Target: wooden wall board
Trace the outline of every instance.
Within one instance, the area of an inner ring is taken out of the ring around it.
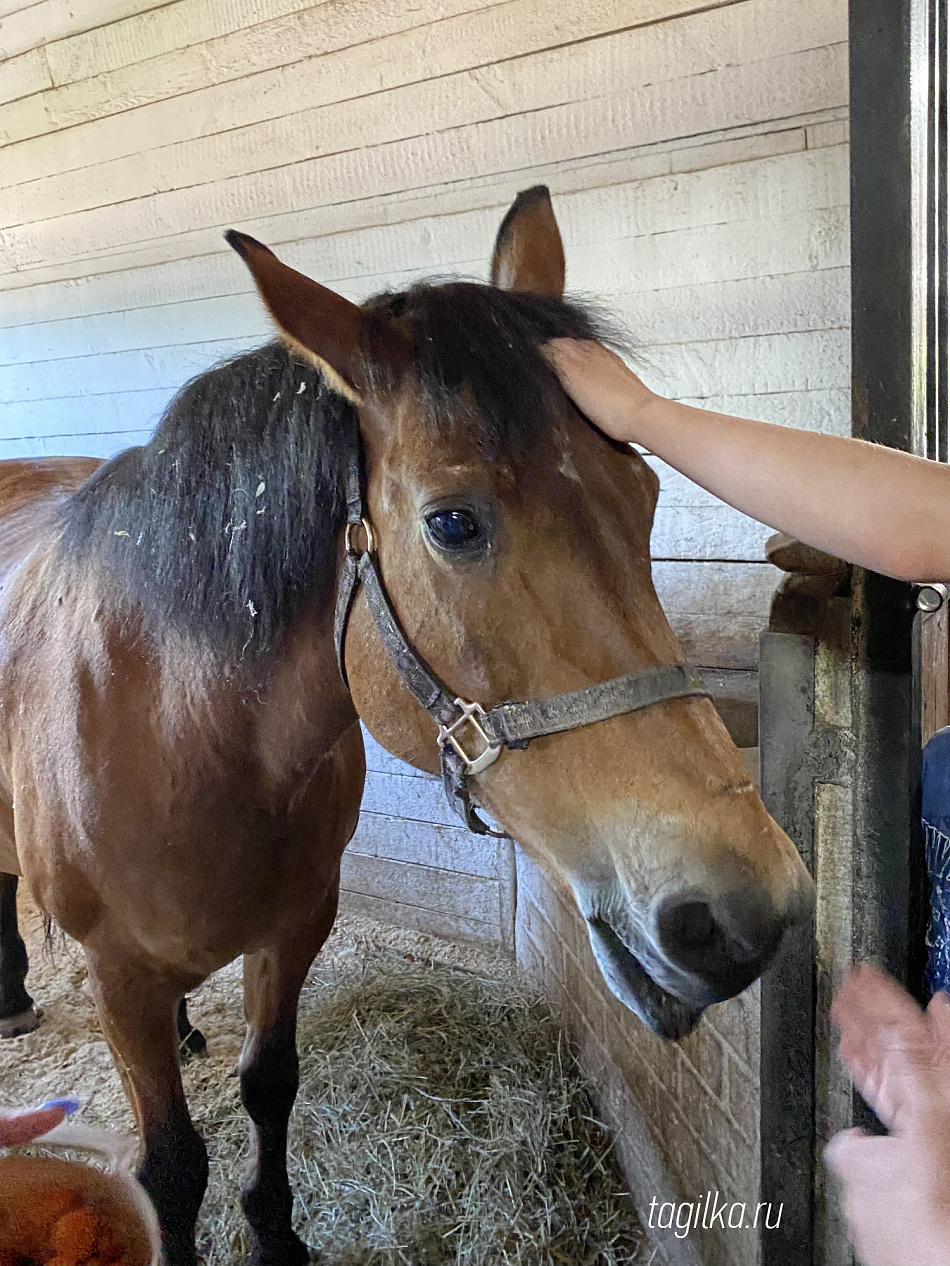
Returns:
[[[6,271],[137,245],[161,236],[174,236],[184,224],[243,225],[280,207],[283,211],[348,200],[356,189],[363,195],[389,196],[407,190],[424,170],[427,184],[468,178],[516,164],[526,152],[539,162],[568,162],[589,153],[633,143],[657,142],[678,132],[684,113],[700,115],[705,125],[720,128],[746,123],[774,108],[816,110],[839,103],[846,61],[842,47],[836,47],[773,58],[746,68],[727,67],[671,83],[661,83],[595,101],[569,102],[522,114],[493,118],[303,160],[273,170],[224,178],[214,183],[146,194],[104,207],[57,215],[3,229],[1,236]]]
[[[681,84],[720,67],[727,49],[744,61],[755,49],[756,65],[814,48],[813,40],[834,31],[814,33],[798,21],[769,21],[767,0],[748,0],[757,12],[733,6],[705,14],[709,29],[680,29],[682,24],[664,23],[529,55],[506,57],[483,70],[441,74],[430,49],[415,74],[422,77],[397,89],[337,100],[362,78],[359,71],[328,91],[329,103],[305,109],[297,93],[288,93],[283,112],[256,125],[235,126],[225,111],[218,133],[150,148],[134,116],[126,121],[139,137],[139,147],[125,157],[103,162],[99,152],[88,153],[80,167],[81,143],[72,169],[56,174],[25,169],[17,182],[17,146],[13,149],[0,194],[0,226],[21,224],[140,197],[144,188],[169,190],[211,184],[310,160],[319,156],[388,145],[431,129],[431,119],[437,116],[441,132],[514,115],[527,98],[533,111],[595,100],[605,101],[666,80]],[[510,45],[508,32],[501,32],[498,52]]]
[[[246,226],[282,251],[288,242],[298,249],[317,241],[331,243],[338,234],[433,218],[434,209],[439,219],[448,221],[473,210],[503,209],[519,190],[532,182],[548,184],[559,205],[569,196],[594,189],[645,182],[661,176],[685,176],[697,172],[733,167],[740,181],[745,164],[822,148],[843,147],[847,136],[830,139],[827,127],[840,128],[841,105],[826,110],[801,114],[776,124],[760,121],[704,132],[699,144],[697,138],[681,137],[666,141],[624,146],[621,150],[579,158],[568,163],[535,162],[512,170],[489,173],[383,196],[374,194],[310,207],[303,211],[277,209]],[[61,280],[79,286],[89,281],[92,266],[99,275],[148,268],[181,259],[193,266],[196,260],[222,252],[220,227],[180,227],[174,234],[118,249],[100,247],[90,241],[81,256],[0,273],[0,289],[15,290]],[[789,184],[777,172],[773,193]],[[842,195],[831,193],[829,205],[840,205]],[[847,179],[842,200],[847,201]]]
[[[0,9],[0,56],[12,59],[37,47],[64,40],[78,33],[110,28],[131,15],[163,7],[169,0],[38,0],[34,4],[6,0]]]
[[[302,71],[312,74],[319,59],[369,44],[379,45],[376,74],[369,82],[391,87],[385,66],[413,63],[413,42],[398,37],[414,30],[424,29],[430,57],[445,55],[440,45],[492,43],[493,31],[502,30],[508,39],[503,57],[518,56],[536,47],[556,46],[615,30],[667,21],[696,8],[683,0],[604,0],[564,10],[560,0],[552,0],[541,39],[531,43],[535,11],[511,0],[505,5],[486,0],[434,0],[410,6],[376,0],[349,0],[344,4],[314,4],[308,0],[276,18],[195,43],[198,27],[185,23],[185,44],[181,44],[181,17],[196,9],[205,33],[221,6],[208,6],[201,0],[177,0],[164,15],[155,16],[129,45],[129,23],[121,43],[113,38],[85,42],[85,53],[100,51],[106,62],[120,62],[135,45],[138,59],[110,70],[87,61],[77,82],[63,82],[51,93],[21,101],[0,112],[0,134],[15,141],[79,125],[162,101],[210,90],[218,93],[200,114],[214,126],[216,104],[228,101],[220,87],[238,80],[250,80],[248,97],[267,96],[287,78],[258,79],[269,71],[289,69],[299,79]],[[68,45],[58,49],[57,74],[62,77],[71,58]],[[737,0],[712,0],[704,9],[729,6]],[[489,9],[488,26],[479,23],[478,12]]]
[[[418,931],[450,940],[497,946],[502,943],[499,920],[483,921],[418,905],[378,897],[341,886],[340,909],[375,919],[381,922]]]
[[[575,0],[553,0],[542,10],[531,0],[511,0],[480,7],[471,0],[416,6],[368,4],[353,0],[345,6],[322,6],[297,13],[292,22],[266,24],[230,37],[235,50],[226,65],[212,42],[197,49],[176,49],[166,56],[173,74],[163,76],[161,65],[136,63],[134,83],[139,93],[171,93],[144,105],[125,99],[115,77],[103,73],[45,95],[45,109],[58,117],[58,129],[29,139],[28,151],[11,144],[9,177],[13,182],[28,178],[17,165],[17,154],[28,152],[32,176],[45,176],[141,152],[143,135],[152,144],[180,143],[310,109],[469,69],[473,70],[561,45],[568,26],[574,42],[674,17],[682,0],[602,0],[579,11]],[[191,84],[183,70],[190,54],[200,78]],[[0,131],[15,136],[10,120],[0,109]]]

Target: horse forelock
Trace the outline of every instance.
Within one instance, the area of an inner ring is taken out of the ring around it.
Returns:
[[[618,345],[626,341],[605,315],[591,305],[467,282],[422,283],[403,291],[382,293],[363,305],[365,372],[372,388],[383,395],[394,390],[408,377],[417,397],[420,424],[449,439],[454,431],[466,431],[488,458],[523,454],[550,436],[554,393],[560,391],[553,371],[540,349],[553,338],[596,339]],[[395,326],[402,339],[391,337]]]
[[[178,391],[148,444],[124,451],[98,469],[61,509],[60,550],[64,556],[93,562],[107,579],[110,600],[160,641],[170,632],[195,638],[206,648],[235,658],[269,651],[306,604],[327,599],[335,578],[336,542],[344,517],[344,475],[356,422],[352,405],[329,387],[320,371],[281,344],[273,342],[202,373]],[[550,433],[552,394],[560,389],[539,348],[551,337],[611,338],[603,321],[591,309],[540,295],[504,291],[475,283],[418,284],[401,293],[383,293],[364,305],[363,371],[370,390],[382,397],[410,383],[419,424],[448,441],[459,429],[475,440],[487,459],[523,453]]]

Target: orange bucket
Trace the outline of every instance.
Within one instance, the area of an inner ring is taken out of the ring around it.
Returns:
[[[0,1159],[0,1266],[158,1266],[160,1243],[155,1215],[146,1193],[127,1172],[117,1167],[105,1170],[78,1161],[51,1156],[22,1155],[14,1152]]]

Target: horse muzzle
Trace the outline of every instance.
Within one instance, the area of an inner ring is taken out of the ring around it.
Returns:
[[[611,992],[661,1037],[676,1040],[689,1034],[707,1006],[731,998],[752,984],[772,961],[786,933],[811,917],[814,898],[809,886],[794,889],[782,910],[777,910],[765,892],[738,890],[712,898],[693,890],[668,891],[655,898],[645,917],[634,915],[626,902],[618,902],[615,888],[598,901],[596,891],[586,890],[577,900],[585,915],[593,954]]]

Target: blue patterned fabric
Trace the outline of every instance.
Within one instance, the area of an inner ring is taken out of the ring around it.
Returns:
[[[927,938],[928,959],[927,970],[927,985],[929,992],[950,991],[950,726],[936,732],[924,747],[922,782],[922,824],[930,889],[931,914]]]

